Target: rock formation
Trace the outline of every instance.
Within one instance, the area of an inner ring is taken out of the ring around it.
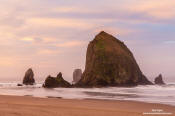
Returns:
[[[28,85],[33,85],[35,82],[33,70],[30,68],[30,70],[29,68],[25,74],[24,78],[23,79],[23,84]]]
[[[58,77],[52,77],[49,75],[46,79],[44,85],[43,83],[43,87],[47,88],[51,88],[64,87],[71,87],[71,83],[70,85],[69,82],[65,81],[62,76],[62,75],[61,71],[57,76]]]
[[[21,84],[17,84],[17,86],[24,86]]]
[[[73,84],[75,84],[81,79],[82,75],[82,70],[80,69],[75,69],[73,73]]]
[[[165,84],[163,80],[161,73],[159,76],[155,78],[154,83],[155,81],[155,84],[161,85]]]
[[[131,52],[124,43],[117,39],[111,35],[103,31],[96,36],[94,40],[89,43],[86,56],[86,63],[85,70],[80,81],[75,85],[78,87],[93,87],[114,86],[134,86],[140,84],[144,85],[148,84],[152,84],[143,74],[140,69],[132,53]]]

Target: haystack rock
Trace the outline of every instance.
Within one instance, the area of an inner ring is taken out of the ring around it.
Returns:
[[[141,85],[152,84],[143,74],[140,69],[132,53],[131,52],[124,43],[117,39],[111,35],[103,31],[96,35],[96,36],[94,40],[89,43],[86,56],[86,63],[85,70],[80,81],[75,85],[78,87],[94,87],[113,86],[135,86],[141,84]]]
[[[161,73],[158,77],[156,77],[154,81],[156,85],[157,84],[161,85],[165,84],[163,80]]]
[[[81,79],[82,75],[82,70],[80,69],[75,69],[73,73],[73,84],[75,84]]]
[[[23,84],[28,85],[33,85],[35,82],[33,70],[30,68],[30,70],[29,68],[25,74],[24,78],[23,79]]]
[[[52,88],[65,87],[71,87],[71,84],[63,79],[61,71],[57,76],[58,77],[52,77],[49,75],[46,79],[44,85],[43,83],[43,87],[48,88]]]

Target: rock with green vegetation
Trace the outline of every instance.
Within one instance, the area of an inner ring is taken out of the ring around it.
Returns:
[[[71,84],[63,79],[61,71],[57,76],[58,77],[52,77],[49,75],[46,79],[44,85],[43,83],[43,87],[48,88],[52,88],[65,87],[71,87]]]
[[[114,86],[135,86],[141,84],[141,85],[152,84],[143,74],[140,69],[132,53],[131,52],[124,43],[117,39],[111,35],[103,31],[96,35],[96,36],[94,40],[89,43],[86,56],[86,63],[85,70],[80,81],[75,85],[78,87],[95,87]]]

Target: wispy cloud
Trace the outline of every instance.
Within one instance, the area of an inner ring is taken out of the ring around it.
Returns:
[[[170,40],[168,41],[164,41],[165,44],[175,44],[175,40]]]
[[[81,20],[76,19],[62,18],[30,18],[32,19],[28,19],[26,23],[28,24],[26,25],[33,25],[37,26],[38,24],[38,26],[53,27],[68,28],[76,28],[74,27],[79,28],[89,28],[93,26],[94,25],[87,23],[89,22],[84,22]]]
[[[15,60],[15,59],[5,56],[1,56],[0,59],[0,66],[3,67],[9,67],[15,65],[16,65]]]
[[[25,41],[29,42],[34,41],[34,38],[30,37],[25,37],[20,40]]]
[[[127,6],[126,9],[130,10],[128,12],[132,14],[139,14],[136,16],[140,16],[136,18],[140,18],[144,20],[146,19],[147,21],[156,22],[162,21],[166,22],[168,20],[173,20],[175,17],[175,11],[174,7],[175,3],[174,1],[161,1],[161,2],[150,0],[142,0],[134,2],[132,4]]]
[[[143,49],[147,50],[148,43],[152,48],[156,42],[156,46],[162,45],[162,42],[166,44],[174,44],[174,40],[175,20],[175,2],[172,0],[164,0],[160,1],[154,0],[101,0],[97,1],[91,0],[71,0],[67,1],[63,0],[32,0],[28,1],[20,0],[0,0],[0,51],[0,66],[4,67],[16,67],[15,71],[18,71],[30,66],[39,67],[41,72],[45,72],[38,76],[47,76],[46,74],[52,72],[65,71],[65,76],[72,78],[71,77],[73,68],[84,68],[85,54],[88,42],[92,40],[97,33],[102,30],[107,31],[123,41],[127,41],[127,43],[135,43],[127,45],[134,50],[138,57],[145,54],[142,52],[137,52],[137,50]],[[2,75],[6,75],[5,71],[0,71]],[[8,76],[17,74],[14,71],[14,73]],[[137,47],[141,45],[141,48]],[[147,45],[143,45],[147,43]]]
[[[74,41],[72,41],[70,42],[59,43],[55,46],[61,47],[65,47],[68,48],[72,47],[76,47],[85,45],[86,42]]]

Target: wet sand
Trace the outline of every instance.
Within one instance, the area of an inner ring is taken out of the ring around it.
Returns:
[[[97,100],[70,100],[66,99],[50,98],[37,98],[29,96],[25,96],[21,97],[17,96],[0,96],[0,116],[143,116],[143,112],[147,113],[151,112],[153,114],[152,110],[157,110],[153,113],[163,112],[173,113],[172,114],[158,115],[150,115],[151,116],[175,116],[175,106],[164,105],[160,104],[144,103],[140,102],[128,101],[117,101]],[[145,116],[149,116],[149,115],[145,115]],[[164,110],[162,111],[159,110]]]

